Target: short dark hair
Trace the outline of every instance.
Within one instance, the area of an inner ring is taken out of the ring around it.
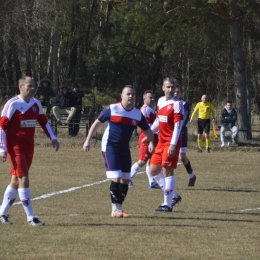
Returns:
[[[232,104],[233,102],[231,100],[227,100],[226,103],[228,103]]]
[[[175,86],[176,86],[180,83],[178,81],[175,77],[171,76],[167,76],[169,77],[165,77],[163,81],[163,85],[167,82],[169,82],[173,84]]]
[[[145,92],[144,90],[143,97],[144,99],[146,95],[146,94],[151,93],[149,94],[154,94],[152,90],[146,90]]]

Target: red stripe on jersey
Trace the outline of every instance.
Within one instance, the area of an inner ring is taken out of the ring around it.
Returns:
[[[130,118],[118,116],[111,115],[110,120],[111,122],[120,123],[131,125],[136,126],[138,125],[140,121]]]

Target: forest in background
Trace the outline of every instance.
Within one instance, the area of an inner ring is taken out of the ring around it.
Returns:
[[[56,93],[63,84],[71,86],[76,83],[98,103],[101,97],[108,97],[112,100],[118,100],[120,91],[125,84],[132,84],[137,88],[137,105],[142,103],[143,90],[152,89],[155,93],[156,98],[162,95],[161,87],[164,76],[173,75],[178,79],[184,91],[184,98],[192,105],[199,101],[202,94],[206,93],[215,105],[223,106],[228,98],[233,100],[238,113],[238,127],[243,130],[239,134],[241,139],[250,139],[251,121],[251,113],[260,113],[260,65],[260,1],[228,0],[172,0],[166,1],[156,0],[132,1],[126,0],[97,0],[0,0],[0,87],[2,100],[14,94],[13,90],[22,74],[33,76],[38,84],[41,78],[51,78]]]

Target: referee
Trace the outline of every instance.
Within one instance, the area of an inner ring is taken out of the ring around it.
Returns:
[[[210,154],[210,113],[212,113],[212,122],[216,121],[215,120],[215,110],[213,106],[209,101],[208,103],[208,98],[206,94],[203,94],[201,98],[201,102],[198,102],[195,107],[190,119],[190,123],[191,123],[196,113],[199,112],[198,119],[198,127],[197,129],[198,137],[197,141],[198,145],[198,152],[202,153],[202,139],[203,131],[205,132],[206,146],[206,152]]]

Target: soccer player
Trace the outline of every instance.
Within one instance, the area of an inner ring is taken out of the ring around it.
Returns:
[[[112,204],[112,209],[111,216],[118,218],[127,218],[131,215],[126,213],[122,210],[122,205],[126,197],[128,190],[128,184],[131,179],[131,156],[129,144],[134,129],[138,126],[142,128],[145,132],[149,141],[148,150],[151,154],[154,150],[154,145],[153,134],[142,113],[140,110],[134,107],[135,99],[135,89],[130,85],[126,85],[123,89],[121,95],[121,102],[108,105],[94,122],[91,127],[83,147],[85,152],[89,151],[91,139],[104,122],[109,121],[103,135],[101,144],[102,154],[105,162],[107,178],[111,179],[110,189],[110,193]]]
[[[190,110],[189,103],[181,98],[181,89],[178,85],[175,89],[174,94],[176,97],[180,99],[183,105],[184,113],[184,118],[181,123],[181,146],[179,156],[179,158],[182,162],[186,170],[189,175],[189,181],[188,186],[193,186],[195,185],[196,177],[191,166],[190,160],[187,158],[186,154],[188,150],[187,146],[188,136],[187,123],[189,122]],[[180,196],[179,197],[173,198],[174,202],[175,202],[173,206],[178,202],[182,200]]]
[[[10,175],[12,175],[10,183],[6,189],[0,209],[0,222],[3,224],[12,224],[6,215],[11,206],[14,202],[18,193],[27,217],[28,224],[32,226],[43,226],[44,224],[35,215],[32,207],[31,198],[31,193],[29,185],[29,170],[32,162],[34,151],[34,142],[35,128],[37,121],[41,126],[46,134],[52,141],[52,145],[56,152],[59,148],[59,143],[51,128],[45,115],[44,115],[41,103],[33,97],[35,90],[35,83],[33,78],[27,76],[19,79],[18,85],[19,85],[20,94],[17,96],[9,100],[5,105],[2,112],[0,122],[0,160],[5,162],[7,156],[11,165]]]
[[[138,140],[139,152],[139,160],[131,166],[131,180],[129,183],[129,187],[134,188],[133,182],[132,181],[133,177],[137,174],[141,167],[142,168],[146,163],[146,173],[148,178],[149,184],[149,188],[151,188],[160,189],[159,185],[153,180],[153,177],[150,172],[150,163],[151,153],[149,153],[148,148],[148,142],[144,143],[143,144],[142,139],[146,136],[145,132],[141,129],[141,132]],[[155,101],[153,92],[150,90],[146,90],[143,95],[143,99],[144,103],[140,110],[143,114],[149,126],[151,126],[155,119],[156,119],[156,115],[154,110],[153,109],[154,103]],[[158,133],[154,134],[154,145],[156,146],[158,142]]]
[[[215,120],[215,110],[213,106],[209,101],[208,103],[208,97],[204,94],[201,98],[201,102],[198,102],[195,107],[190,119],[190,123],[191,123],[196,113],[199,111],[198,122],[198,140],[197,138],[198,146],[198,152],[202,153],[202,141],[203,129],[205,133],[206,145],[206,152],[210,154],[210,113],[212,113],[212,122],[216,121]]]
[[[171,212],[172,210],[172,198],[179,195],[175,191],[175,187],[174,170],[177,166],[178,159],[181,142],[180,136],[181,128],[181,121],[183,118],[183,107],[182,103],[178,98],[174,96],[174,91],[178,81],[173,77],[166,77],[163,82],[162,90],[164,91],[165,95],[158,100],[157,109],[158,110],[157,117],[151,128],[154,133],[159,130],[159,141],[154,153],[151,158],[150,167],[151,174],[152,174],[164,192],[164,202],[154,211]]]

